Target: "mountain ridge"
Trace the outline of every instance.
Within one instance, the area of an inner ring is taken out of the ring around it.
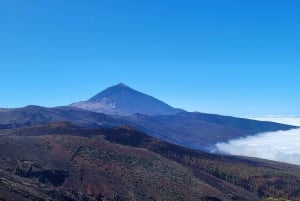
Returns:
[[[57,121],[67,121],[79,126],[90,128],[99,128],[112,127],[124,125],[129,125],[159,139],[184,146],[208,151],[208,147],[212,146],[216,143],[250,135],[254,135],[261,132],[292,129],[297,127],[271,122],[265,122],[212,114],[198,113],[180,112],[174,115],[163,115],[151,116],[139,114],[135,114],[130,116],[118,116],[94,112],[78,108],[66,106],[51,108],[30,105],[22,108],[10,109],[4,112],[0,112],[0,129],[5,129],[51,123]]]

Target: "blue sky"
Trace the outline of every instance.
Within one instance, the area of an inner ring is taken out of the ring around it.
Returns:
[[[0,2],[0,68],[1,72],[0,87],[1,94],[0,107],[20,107],[30,104],[49,106],[66,105],[72,102],[87,99],[108,86],[123,82],[131,87],[156,97],[174,106],[189,110],[240,116],[267,115],[300,115],[299,77],[300,73],[300,0],[253,0],[249,1],[231,0],[187,0],[183,1],[173,0],[154,0],[150,1],[130,0],[93,0],[85,1],[73,0],[29,1],[11,0]]]

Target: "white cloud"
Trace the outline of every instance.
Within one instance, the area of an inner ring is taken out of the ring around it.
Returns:
[[[248,119],[252,119],[262,121],[270,121],[280,123],[287,124],[291,125],[300,126],[300,117],[298,116],[277,116],[267,115],[269,116],[257,117],[251,117]]]
[[[253,157],[261,158],[266,159],[300,165],[300,128],[286,131],[282,131],[262,133],[255,136],[249,136],[249,137],[232,140],[227,143],[220,143],[216,144],[216,151],[232,155],[237,155]]]

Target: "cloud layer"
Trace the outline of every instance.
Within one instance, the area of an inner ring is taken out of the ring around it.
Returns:
[[[287,124],[291,125],[300,126],[300,117],[298,116],[276,116],[268,115],[270,116],[256,117],[249,118],[252,119],[262,121],[270,121],[280,123]]]
[[[300,165],[300,128],[286,131],[282,131],[262,133],[255,136],[249,136],[249,137],[232,140],[227,143],[220,143],[216,144],[216,151],[232,155],[239,155],[244,156],[255,157],[294,164]],[[276,117],[276,121],[282,123],[287,123],[291,125],[300,125],[300,118],[296,118],[288,117],[287,118],[281,117]],[[266,120],[268,119],[259,119],[262,120]],[[270,116],[268,120],[270,121]],[[273,119],[274,122],[274,116]]]

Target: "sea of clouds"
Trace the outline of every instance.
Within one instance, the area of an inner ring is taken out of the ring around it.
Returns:
[[[248,119],[252,119],[262,121],[270,121],[280,123],[292,125],[296,126],[300,126],[300,116],[277,116],[267,115],[269,116],[259,117],[251,117]]]
[[[215,151],[227,154],[254,157],[295,164],[300,165],[300,128],[285,131],[281,131],[261,133],[256,135],[243,138],[237,139],[232,140],[227,143],[216,143],[214,152]],[[286,116],[288,117],[280,116],[272,117],[271,115],[266,117],[252,118],[253,119],[265,121],[270,121],[287,124],[298,126],[300,126],[300,117]]]

